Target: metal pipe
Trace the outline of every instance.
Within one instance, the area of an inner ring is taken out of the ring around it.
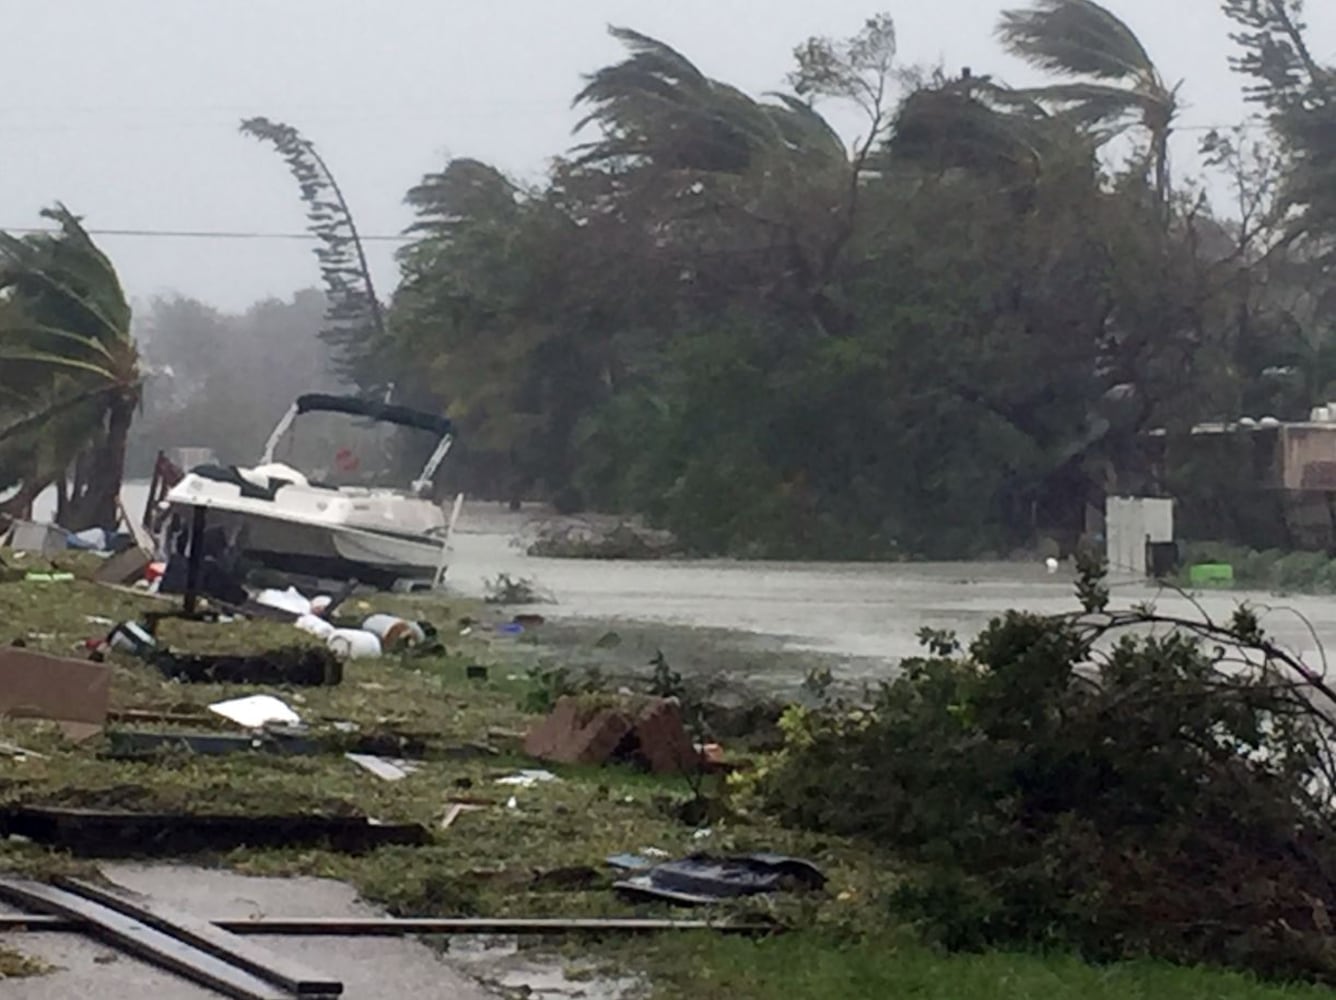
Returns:
[[[711,931],[727,935],[764,936],[780,932],[784,928],[766,923],[717,923],[706,921],[643,920],[639,919],[487,918],[300,918],[265,917],[250,919],[217,919],[210,921],[217,928],[231,933],[299,937],[374,937],[472,935],[556,936],[567,935],[640,934]],[[76,932],[86,928],[85,922],[60,917],[5,914],[0,916],[0,932]]]

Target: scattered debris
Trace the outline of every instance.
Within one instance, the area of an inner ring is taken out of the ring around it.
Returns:
[[[0,878],[0,894],[11,901],[52,915],[84,921],[89,933],[131,954],[226,995],[251,1000],[290,1000],[292,993],[269,980],[251,972],[240,962],[230,962],[218,957],[219,941],[224,932],[211,928],[209,934],[192,935],[170,932],[144,922],[104,903],[67,890],[24,880]],[[334,996],[342,993],[342,984],[319,980],[325,985],[334,987]],[[259,951],[251,945],[238,942],[252,958]]]
[[[254,597],[255,603],[286,612],[296,617],[313,614],[312,601],[303,595],[294,587],[290,587],[286,590],[269,589],[262,591]]]
[[[12,648],[0,648],[0,717],[45,719],[55,722],[70,739],[86,740],[101,731],[107,716],[111,678],[111,670],[103,664],[56,657],[34,651]]]
[[[299,996],[335,997],[343,993],[343,985],[340,981],[315,972],[203,920],[117,887],[107,888],[79,880],[58,879],[57,887],[127,917]]]
[[[313,612],[299,617],[294,624],[298,629],[319,639],[326,642],[338,632],[336,626]]]
[[[338,629],[328,637],[327,644],[330,651],[340,658],[349,659],[373,659],[381,657],[383,653],[381,642],[377,636],[367,631],[351,629]]]
[[[398,651],[418,646],[426,642],[427,634],[421,625],[393,615],[379,614],[368,617],[362,624],[362,630],[375,636],[383,649]]]
[[[68,547],[67,535],[57,527],[47,524],[40,524],[28,521],[14,521],[9,532],[9,547],[16,552],[49,557],[65,551]]]
[[[345,758],[380,778],[387,781],[397,781],[402,780],[421,768],[419,763],[401,759],[391,760],[372,755],[352,753],[345,753]]]
[[[531,788],[543,783],[558,782],[562,779],[547,770],[522,770],[516,774],[497,779],[496,784],[526,788]]]
[[[695,855],[683,860],[656,864],[639,874],[615,883],[614,887],[626,895],[691,905],[702,905],[727,899],[785,891],[816,891],[825,887],[825,875],[810,862],[774,854],[754,854],[746,856],[716,859],[706,855]]]
[[[95,582],[110,584],[131,584],[138,580],[144,579],[147,570],[154,560],[152,554],[143,548],[133,547],[107,559],[95,572],[93,578]]]
[[[537,759],[569,764],[600,765],[614,760],[637,764],[654,773],[681,773],[700,767],[700,759],[685,729],[680,706],[675,700],[656,698],[625,698],[592,700],[564,695],[548,716],[530,731],[524,742],[525,753]]]
[[[193,683],[221,683],[257,685],[336,686],[342,682],[343,666],[338,656],[327,649],[305,646],[293,646],[253,656],[239,656],[178,653],[164,650],[153,654],[153,662],[166,678]]]
[[[325,749],[302,733],[290,733],[271,727],[263,731],[257,731],[247,734],[180,732],[152,732],[136,730],[112,730],[107,733],[108,748],[104,756],[110,759],[135,759],[175,750],[183,750],[201,756],[219,756],[250,752],[264,752],[285,755],[313,755]]]
[[[474,804],[459,802],[453,802],[448,805],[444,816],[440,824],[440,829],[445,830],[450,828],[460,816],[467,812],[483,811],[486,807]]]
[[[537,527],[537,537],[525,548],[529,556],[545,558],[610,560],[654,560],[667,558],[680,554],[681,547],[671,532],[646,528],[624,520],[613,524],[596,524],[589,521],[553,521]]]
[[[45,755],[24,748],[13,744],[5,743],[0,743],[0,756],[4,756],[22,759],[23,758],[45,759]]]
[[[239,848],[290,848],[300,846],[320,846],[346,853],[362,853],[385,845],[421,846],[431,842],[430,832],[422,825],[381,823],[360,815],[290,814],[212,814],[144,813],[121,810],[78,809],[22,805],[0,806],[0,834],[16,835],[84,857],[129,858],[170,854],[182,855],[233,850]]]
[[[527,578],[515,578],[506,573],[499,573],[495,578],[484,581],[485,593],[485,600],[488,604],[501,605],[530,605],[544,603],[554,603],[550,596],[541,592],[534,580]]]
[[[279,699],[269,695],[256,695],[210,704],[209,710],[248,729],[260,729],[272,723],[291,725],[300,724],[301,719],[291,708]]]

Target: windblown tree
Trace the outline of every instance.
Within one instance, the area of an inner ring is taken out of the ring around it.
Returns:
[[[43,214],[59,227],[56,232],[18,238],[0,233],[0,488],[15,491],[0,508],[0,514],[23,514],[41,492],[54,484],[58,490],[58,521],[69,530],[115,526],[129,434],[142,391],[139,356],[130,331],[131,312],[113,267],[70,211],[60,206]]]
[[[1236,273],[1252,259],[1235,251],[1208,207],[1171,194],[1167,149],[1177,102],[1132,31],[1097,4],[1046,0],[1003,23],[1009,42],[1043,67],[1073,77],[1056,86],[1014,90],[971,72],[914,83],[895,67],[895,30],[888,17],[872,18],[853,39],[814,39],[797,48],[790,94],[745,94],[658,39],[617,28],[627,57],[590,75],[575,102],[584,111],[579,142],[539,185],[521,185],[479,161],[457,159],[409,193],[417,217],[381,356],[417,400],[448,400],[468,431],[459,455],[473,491],[648,514],[701,552],[851,558],[912,554],[952,558],[1028,545],[1043,531],[1073,541],[1107,490],[1148,486],[1139,449],[1146,430],[1238,413],[1237,331],[1247,325]],[[823,118],[821,101],[839,101],[864,113],[858,134],[848,143]],[[1131,169],[1101,155],[1111,137],[1132,129],[1145,134]]]
[[[1144,160],[1159,204],[1167,205],[1171,187],[1170,141],[1179,106],[1177,86],[1169,87],[1138,37],[1125,22],[1093,0],[1039,0],[1033,7],[1003,12],[999,34],[1008,49],[1036,67],[1071,81],[1027,90],[1028,96],[1057,108],[1080,123],[1103,130],[1108,139],[1136,126],[1148,136]]]
[[[1240,26],[1234,37],[1243,53],[1233,61],[1236,69],[1254,79],[1247,96],[1265,108],[1290,160],[1284,202],[1302,213],[1295,234],[1318,239],[1328,253],[1336,252],[1336,67],[1320,64],[1308,44],[1301,0],[1224,0],[1224,13]]]
[[[805,314],[812,327],[823,335],[842,331],[849,321],[826,287],[853,232],[860,180],[872,150],[885,135],[895,35],[888,17],[871,20],[859,35],[847,41],[814,38],[798,50],[799,67],[792,79],[800,95],[854,100],[868,115],[868,132],[852,155],[828,121],[799,97],[779,94],[761,101],[706,75],[680,53],[661,42],[625,28],[612,31],[631,50],[629,58],[593,74],[575,101],[589,111],[580,128],[597,127],[601,135],[578,149],[579,163],[599,166],[615,177],[623,195],[654,192],[659,200],[650,207],[663,243],[679,242],[710,261],[712,272],[728,275],[740,262],[753,266],[750,279],[759,292]]]
[[[323,336],[332,349],[343,375],[369,389],[384,389],[383,380],[377,376],[370,345],[384,340],[385,330],[382,307],[376,293],[361,238],[349,206],[333,174],[313,143],[293,127],[260,116],[242,121],[241,132],[275,147],[299,185],[302,199],[306,206],[309,230],[319,241],[315,250],[328,300],[327,323]]]
[[[1238,26],[1233,36],[1241,51],[1232,61],[1236,70],[1252,80],[1245,94],[1265,111],[1278,151],[1278,165],[1267,158],[1265,173],[1244,170],[1246,142],[1242,137],[1211,136],[1208,151],[1219,160],[1234,165],[1243,187],[1265,191],[1267,214],[1250,228],[1266,233],[1255,253],[1250,282],[1258,291],[1245,344],[1254,359],[1252,367],[1271,373],[1263,395],[1280,401],[1283,416],[1305,417],[1310,406],[1326,402],[1336,384],[1336,183],[1336,67],[1320,64],[1309,43],[1302,4],[1296,0],[1223,0],[1224,13]],[[1241,211],[1246,226],[1249,212]]]

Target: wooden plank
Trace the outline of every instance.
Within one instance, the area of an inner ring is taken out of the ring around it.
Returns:
[[[237,815],[142,814],[125,811],[28,806],[0,806],[0,833],[22,835],[39,843],[60,847],[84,857],[141,857],[229,850],[242,846],[288,848],[297,845],[323,846],[340,852],[361,853],[385,845],[420,846],[430,842],[431,834],[418,824],[377,824],[360,817],[289,814],[247,816]]]
[[[80,932],[87,926],[87,922],[49,915],[11,914],[0,914],[0,932],[59,932],[63,933]]]
[[[56,886],[120,913],[301,996],[340,996],[344,990],[342,983],[223,930],[208,921],[174,909],[119,887],[104,887],[76,879],[58,878]]]
[[[0,878],[0,895],[17,904],[67,918],[86,921],[86,932],[132,955],[238,1000],[291,1000],[291,994],[251,974],[121,913],[58,888],[25,880]]]

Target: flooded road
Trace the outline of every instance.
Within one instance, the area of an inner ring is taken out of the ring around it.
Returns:
[[[743,562],[727,560],[624,562],[540,559],[527,556],[516,541],[536,515],[512,512],[495,503],[466,504],[455,539],[448,583],[455,589],[473,596],[484,594],[485,580],[501,573],[531,579],[558,602],[543,610],[552,619],[580,622],[627,621],[653,625],[728,630],[774,639],[779,648],[823,654],[827,658],[889,662],[918,653],[917,632],[923,627],[954,630],[965,639],[973,636],[994,617],[1010,608],[1057,614],[1076,609],[1069,569],[1051,576],[1041,563],[858,564]],[[1198,603],[1216,620],[1226,619],[1242,600],[1267,610],[1262,624],[1282,643],[1317,663],[1322,647],[1336,654],[1336,597],[1230,593],[1199,594]],[[1161,611],[1186,616],[1200,614],[1190,600],[1141,581],[1114,584],[1114,606],[1123,608],[1153,600]],[[143,509],[147,486],[135,483],[126,487],[126,508],[135,516]],[[38,515],[51,516],[48,504],[39,506]]]
[[[784,648],[864,660],[894,661],[919,653],[917,634],[922,627],[954,630],[963,638],[972,638],[994,617],[1012,608],[1054,615],[1078,609],[1069,568],[1051,576],[1042,563],[855,564],[706,561],[608,562],[530,558],[512,542],[528,518],[490,504],[467,507],[456,538],[450,585],[469,594],[482,594],[484,579],[502,572],[531,579],[559,602],[544,612],[555,619],[618,619],[659,624],[733,630],[778,638]],[[1336,653],[1336,598],[1321,596],[1281,597],[1233,592],[1197,595],[1196,600],[1212,618],[1224,621],[1243,600],[1266,609],[1263,625],[1289,648],[1318,659],[1320,645]],[[1152,600],[1161,612],[1199,618],[1192,600],[1141,581],[1113,583],[1113,607],[1126,608]]]

